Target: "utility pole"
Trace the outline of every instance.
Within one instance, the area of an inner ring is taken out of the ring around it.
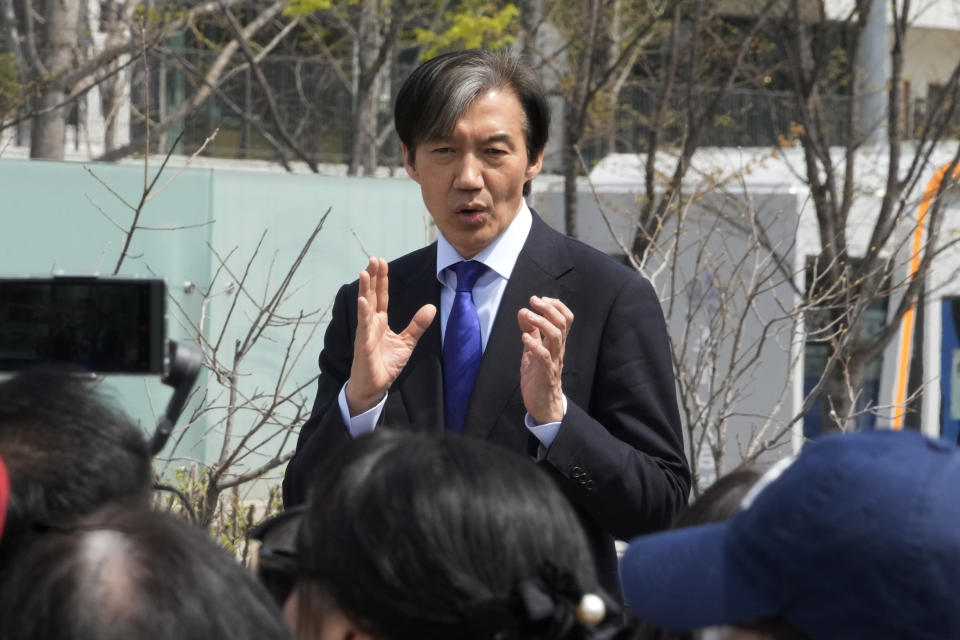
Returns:
[[[858,127],[868,145],[884,145],[887,140],[888,102],[889,62],[889,33],[886,21],[886,11],[885,0],[865,0],[864,4],[871,4],[868,17],[860,39],[858,55],[860,71],[858,75],[859,85],[859,118]]]

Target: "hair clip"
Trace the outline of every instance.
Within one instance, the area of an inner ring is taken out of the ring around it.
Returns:
[[[602,622],[606,615],[606,607],[602,598],[595,594],[587,593],[582,596],[575,610],[576,619],[583,625],[588,627],[592,627],[596,626]]]

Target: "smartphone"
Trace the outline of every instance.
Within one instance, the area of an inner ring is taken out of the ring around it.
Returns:
[[[0,277],[0,371],[14,371],[45,363],[69,365],[95,373],[160,374],[164,372],[164,351],[166,327],[166,288],[163,279],[86,276],[55,276],[51,277]]]

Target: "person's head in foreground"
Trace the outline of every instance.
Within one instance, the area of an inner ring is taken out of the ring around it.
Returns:
[[[671,528],[687,527],[728,520],[740,511],[743,499],[763,474],[759,470],[749,467],[741,467],[718,478],[698,497],[675,517]],[[638,626],[641,630],[641,637],[647,640],[694,640],[698,631],[661,629],[642,620]]]
[[[742,467],[721,476],[712,484],[691,504],[677,515],[671,528],[678,528],[727,521],[740,511],[743,499],[762,476],[761,471],[750,467]]]
[[[627,632],[618,629],[620,613],[598,590],[590,550],[575,513],[549,477],[523,457],[480,440],[455,436],[435,437],[380,429],[346,443],[318,469],[298,539],[297,554],[302,574],[285,611],[300,640],[383,638],[387,640],[557,638],[620,638]]]
[[[761,481],[745,498],[746,507],[728,522],[674,530],[634,539],[621,561],[621,576],[627,603],[639,618],[662,628],[689,629],[733,625],[772,630],[770,637],[807,637],[815,640],[862,638],[878,639],[960,638],[960,498],[960,453],[956,446],[911,432],[876,431],[823,437],[812,444],[770,484]]]
[[[222,638],[232,640],[280,640],[290,637],[277,606],[263,588],[227,552],[217,546],[205,531],[166,513],[112,505],[78,521],[69,528],[52,529],[40,535],[22,556],[13,561],[0,589],[0,637],[4,640],[206,640]]]
[[[0,456],[0,539],[1,541],[6,517],[9,492],[9,479],[6,467],[1,456]]]
[[[100,391],[97,381],[89,376],[67,372],[31,371],[20,373],[0,384],[0,451],[9,473],[10,493],[4,542],[0,547],[0,567],[41,529],[47,526],[60,526],[116,500],[148,506],[151,494],[152,468],[147,444],[143,434],[130,417],[115,407]]]

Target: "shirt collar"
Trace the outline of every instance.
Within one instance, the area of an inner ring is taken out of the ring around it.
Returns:
[[[507,228],[486,247],[472,259],[482,263],[505,279],[509,279],[532,225],[532,215],[524,199],[522,199],[518,214]],[[440,232],[437,247],[437,279],[444,284],[444,269],[464,259]]]

